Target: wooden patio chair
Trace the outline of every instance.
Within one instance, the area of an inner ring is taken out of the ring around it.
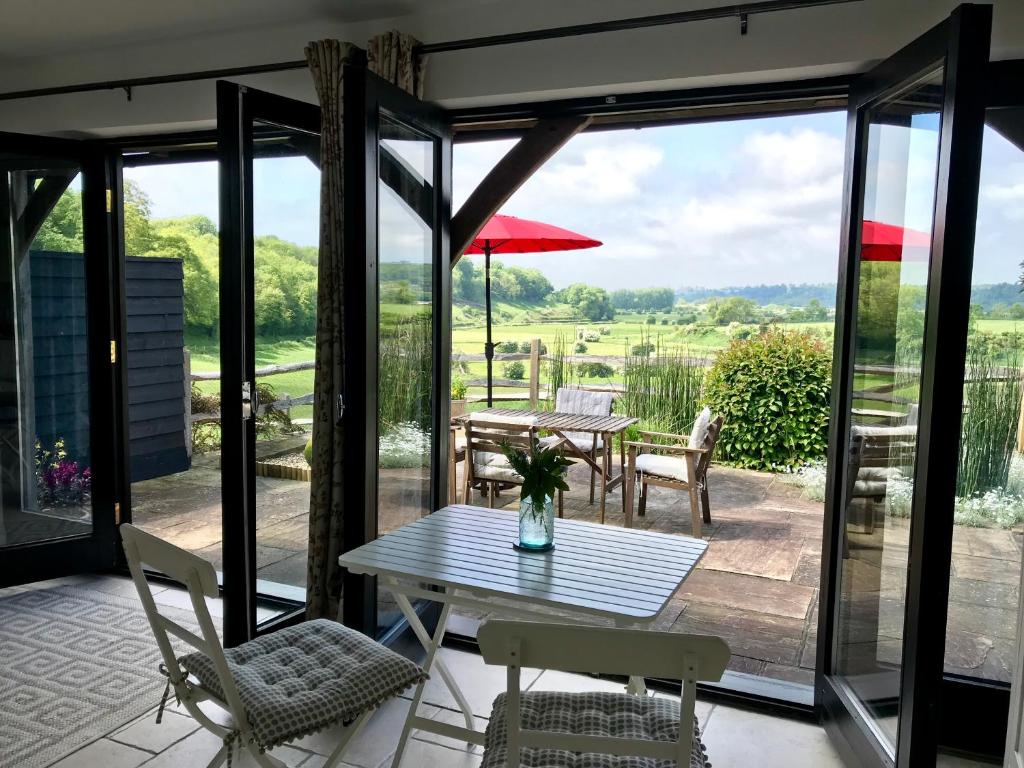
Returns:
[[[492,620],[485,623],[478,632],[480,651],[486,664],[507,666],[507,691],[495,700],[485,735],[481,768],[556,767],[629,765],[704,768],[708,763],[695,713],[697,681],[720,681],[731,654],[726,642],[715,636],[596,627]],[[520,672],[523,667],[587,674],[599,673],[681,680],[680,699],[631,695],[626,693],[520,691]]]
[[[632,501],[636,483],[639,478],[640,492],[637,513],[641,517],[645,515],[649,485],[688,491],[689,496],[693,536],[702,537],[702,522],[711,524],[707,473],[723,423],[723,416],[710,420],[710,410],[706,409],[694,424],[694,431],[689,436],[647,431],[640,431],[642,441],[626,441],[628,447],[626,526],[632,528]],[[706,429],[701,428],[700,423],[706,416]]]
[[[613,408],[613,394],[608,392],[598,392],[572,387],[560,387],[556,393],[555,412],[560,413],[569,413],[591,415],[610,416]],[[582,453],[587,454],[595,463],[599,457],[603,457],[606,449],[602,438],[597,433],[573,432],[564,432],[565,438],[569,441]],[[591,465],[590,490],[589,500],[592,505],[595,499],[596,469]],[[552,444],[559,438],[552,436],[541,438],[541,444],[545,446]]]
[[[458,434],[462,429],[462,421],[453,419],[450,425],[448,449],[448,504],[454,504],[457,500],[457,463],[464,461],[466,456],[466,438]]]
[[[481,414],[474,414],[464,422],[466,434],[466,449],[463,503],[470,504],[472,488],[479,484],[486,487],[488,506],[494,508],[494,500],[499,486],[522,485],[523,479],[512,467],[502,452],[504,444],[528,451],[536,438],[537,431],[532,418],[517,419],[509,416],[491,417]],[[563,493],[559,490],[557,502],[559,518],[563,516]],[[546,447],[556,447],[558,443],[549,443]]]
[[[211,563],[126,523],[120,529],[129,568],[164,662],[159,669],[168,679],[157,721],[171,692],[199,724],[224,742],[207,766],[213,768],[229,762],[237,751],[246,750],[260,768],[288,768],[287,764],[267,753],[272,748],[335,725],[346,725],[338,746],[324,765],[329,768],[339,764],[345,750],[378,705],[427,678],[421,667],[357,632],[330,620],[315,620],[288,627],[224,650],[204,599],[219,597],[217,576]],[[160,613],[142,566],[147,565],[186,586],[199,628],[199,635]],[[198,706],[203,701],[211,702],[231,715],[229,725],[217,723]],[[170,636],[196,649],[187,655],[177,656]]]

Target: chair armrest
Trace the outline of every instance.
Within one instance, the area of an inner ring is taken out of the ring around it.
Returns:
[[[689,439],[689,435],[681,435],[677,434],[651,431],[639,430],[639,434],[644,437],[657,437],[674,439],[688,444]]]
[[[633,449],[640,449],[661,450],[672,453],[691,454],[698,456],[709,452],[709,449],[701,448],[691,448],[687,446],[651,443],[647,442],[626,441],[624,445]]]

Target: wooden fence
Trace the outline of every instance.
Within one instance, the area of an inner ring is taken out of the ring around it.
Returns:
[[[285,392],[283,396],[271,403],[258,403],[257,414],[265,414],[270,407],[290,415],[291,408],[312,404],[314,400],[314,392],[294,397]],[[315,369],[315,361],[303,361],[292,363],[266,366],[255,370],[256,381],[279,374]],[[186,424],[215,423],[220,421],[220,412],[191,413],[191,401],[189,398]],[[221,377],[221,371],[192,372],[186,367],[186,377],[190,382],[207,381],[218,381]],[[310,420],[298,419],[292,423],[303,424]],[[189,366],[189,357],[186,353],[186,366]]]

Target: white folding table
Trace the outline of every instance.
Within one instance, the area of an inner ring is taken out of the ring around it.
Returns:
[[[339,563],[353,573],[377,576],[381,585],[390,591],[426,652],[425,670],[437,671],[460,707],[466,724],[464,728],[418,716],[425,683],[417,687],[391,768],[399,766],[411,729],[415,728],[482,745],[483,733],[474,728],[473,714],[453,675],[438,654],[452,606],[551,621],[550,607],[576,615],[611,619],[618,626],[646,626],[654,621],[706,551],[708,545],[701,539],[562,519],[555,520],[555,549],[546,553],[523,552],[512,548],[518,537],[518,514],[498,510],[454,504],[340,556]],[[432,637],[410,601],[418,599],[442,603],[442,611]],[[631,682],[631,690],[642,691],[642,681]]]

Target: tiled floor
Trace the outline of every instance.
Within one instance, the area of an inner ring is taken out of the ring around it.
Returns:
[[[842,765],[821,727],[804,722],[767,716],[721,705],[699,702],[697,709],[710,759],[717,768],[736,766],[829,768]],[[179,708],[172,707],[160,725],[155,725],[155,711],[124,725],[54,765],[53,768],[177,768],[205,765],[221,744]],[[389,764],[409,701],[406,697],[384,704],[350,748],[344,765],[360,768],[375,768]],[[478,655],[444,648],[442,652],[463,686],[480,725],[484,725],[493,698],[505,688],[503,670],[485,666]],[[402,763],[409,768],[469,768],[480,764],[480,748],[468,749],[447,738],[417,731]],[[332,749],[337,735],[327,732],[275,750],[273,754],[293,766],[319,768]],[[615,683],[562,673],[533,671],[522,678],[534,690],[621,690]],[[461,717],[453,709],[449,693],[432,681],[426,690],[424,711],[432,718],[461,722]],[[247,759],[234,762],[240,768],[247,768],[255,763]]]

